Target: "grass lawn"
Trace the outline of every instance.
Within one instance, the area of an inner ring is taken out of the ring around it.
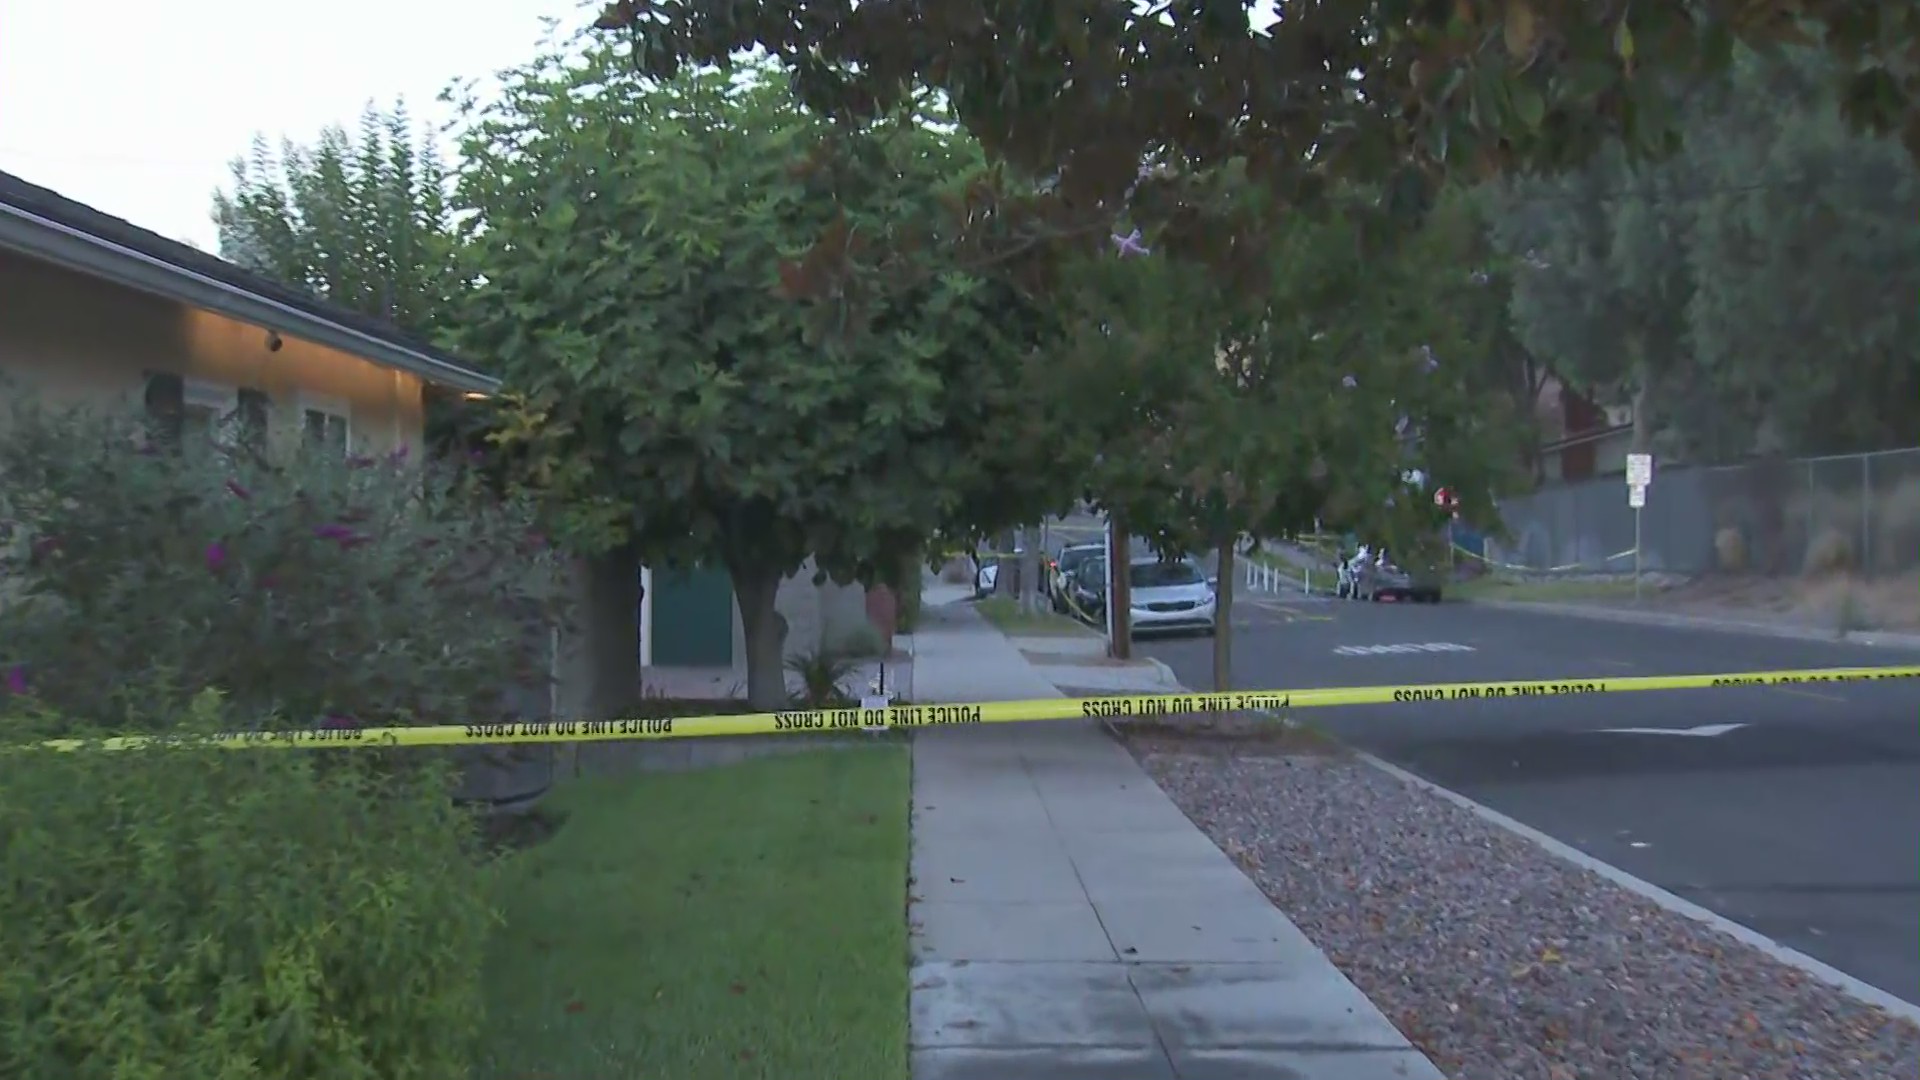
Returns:
[[[1033,613],[1021,610],[1016,601],[1005,596],[992,596],[979,601],[977,608],[985,618],[1004,633],[1017,636],[1052,634],[1086,634],[1091,632],[1085,625],[1072,618],[1051,612]]]
[[[688,774],[628,774],[579,780],[555,792],[553,811],[567,815],[556,836],[508,858],[500,888],[505,920],[489,960],[487,1021],[477,1080],[687,1080],[764,1077],[785,1080],[903,1080],[906,1076],[908,961],[905,921],[909,768],[904,746],[880,746],[777,756]]]
[[[1542,580],[1524,581],[1489,575],[1451,585],[1449,591],[1460,598],[1509,601],[1568,602],[1631,599],[1635,593],[1632,580]],[[1648,584],[1643,593],[1650,596],[1659,590]]]

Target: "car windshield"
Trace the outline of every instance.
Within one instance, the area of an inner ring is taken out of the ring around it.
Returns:
[[[1068,548],[1063,550],[1058,557],[1057,566],[1062,572],[1071,572],[1089,559],[1099,556],[1101,550],[1095,546],[1091,548]]]
[[[1135,563],[1130,569],[1129,579],[1132,588],[1152,588],[1191,585],[1201,583],[1203,579],[1198,569],[1191,562],[1179,561],[1177,562]]]

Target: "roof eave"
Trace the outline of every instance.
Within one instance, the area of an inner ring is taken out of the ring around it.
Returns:
[[[441,385],[468,392],[492,394],[500,390],[500,380],[260,295],[0,202],[0,247],[99,279],[311,341]]]

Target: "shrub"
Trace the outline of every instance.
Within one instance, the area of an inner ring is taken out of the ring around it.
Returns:
[[[786,660],[786,668],[800,679],[802,687],[798,702],[805,708],[842,708],[853,702],[843,685],[856,672],[858,665],[854,658],[839,650],[823,648],[791,655]]]
[[[1730,573],[1740,573],[1745,571],[1749,564],[1747,549],[1744,534],[1736,527],[1722,527],[1714,533],[1714,545],[1718,567],[1723,571]]]
[[[0,1076],[103,1080],[466,1080],[480,1017],[483,950],[495,920],[489,906],[489,871],[473,855],[470,823],[450,803],[445,772],[432,767],[376,778],[359,752],[160,748],[136,750],[12,750],[0,798]],[[233,722],[210,692],[192,702],[186,716],[147,717],[142,726],[210,732]],[[20,713],[18,699],[0,719],[13,736],[39,736],[71,726],[55,716]]]
[[[518,508],[491,500],[462,472],[410,463],[403,452],[379,460],[326,458],[315,452],[272,463],[249,453],[194,445],[169,454],[146,445],[130,422],[27,405],[0,432],[0,553],[0,577],[9,587],[7,619],[0,620],[0,662],[22,671],[38,697],[75,723],[126,714],[120,703],[130,693],[145,700],[141,716],[163,716],[204,687],[221,689],[235,718],[275,714],[293,723],[449,723],[497,715],[514,683],[545,682],[545,625],[558,598],[555,562]],[[149,700],[162,689],[175,694],[170,703]]]
[[[1819,576],[1843,573],[1851,569],[1854,563],[1854,546],[1851,538],[1845,532],[1829,528],[1820,533],[1809,542],[1803,564],[1803,574],[1810,576]]]

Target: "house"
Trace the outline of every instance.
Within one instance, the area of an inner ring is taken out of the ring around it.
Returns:
[[[1625,457],[1631,445],[1633,426],[1631,406],[1602,407],[1549,373],[1542,381],[1536,401],[1536,419],[1541,439],[1537,452],[1538,481],[1550,484],[1572,482],[1625,472]]]
[[[424,431],[424,404],[427,393],[491,394],[499,383],[453,356],[378,319],[350,311],[12,176],[0,172],[0,376],[9,376],[57,403],[139,406],[174,431],[236,420],[254,430],[279,424],[298,425],[305,438],[370,452],[421,443]]]
[[[263,434],[281,424],[296,426],[301,437],[364,453],[423,443],[426,399],[431,394],[489,395],[500,389],[498,380],[389,323],[338,306],[0,171],[0,372],[53,402],[141,408],[176,433],[228,423]],[[744,663],[743,633],[728,577],[718,570],[656,575],[641,604],[642,663],[666,666],[732,668]],[[804,652],[841,643],[865,624],[865,591],[856,586],[814,585],[810,565],[782,585],[777,603],[789,623],[788,651]]]

